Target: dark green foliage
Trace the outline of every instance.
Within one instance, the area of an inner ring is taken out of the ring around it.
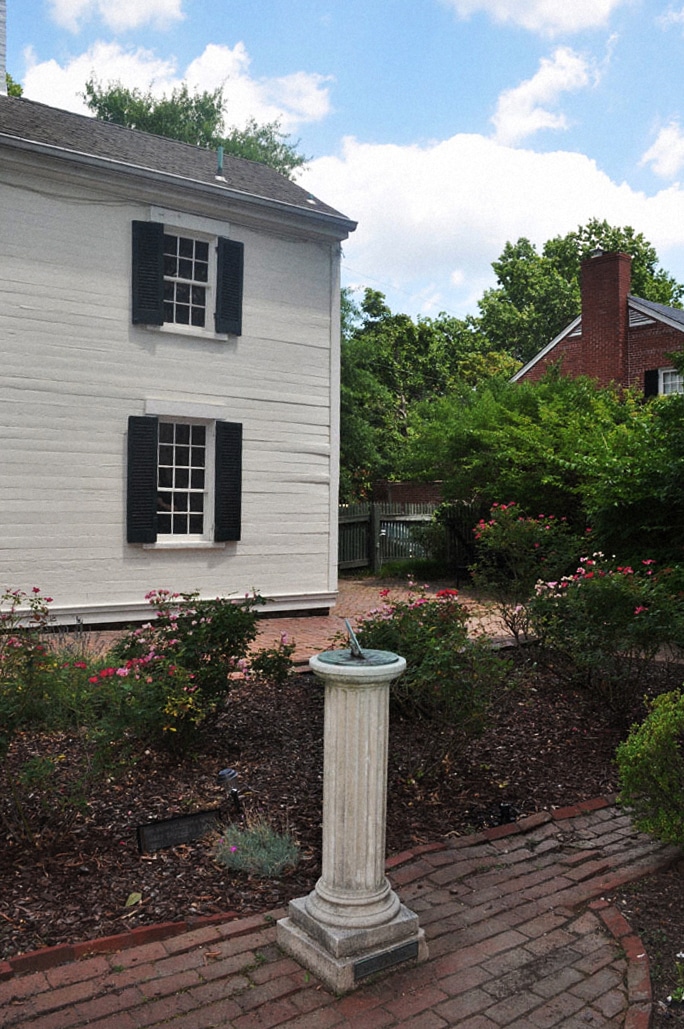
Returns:
[[[391,684],[391,701],[397,711],[408,716],[445,720],[460,727],[466,732],[473,732],[481,725],[494,692],[501,683],[507,671],[506,662],[493,653],[487,641],[467,637],[467,612],[457,601],[456,590],[445,589],[433,597],[418,589],[405,600],[385,605],[366,615],[359,625],[357,632],[361,647],[396,652],[406,659],[407,670]]]
[[[684,695],[678,690],[658,696],[651,704],[648,716],[640,726],[633,726],[628,738],[617,748],[617,760],[620,777],[619,801],[631,810],[638,828],[668,843],[684,846]]]

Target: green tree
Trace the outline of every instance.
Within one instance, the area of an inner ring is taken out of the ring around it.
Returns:
[[[20,97],[23,95],[23,89],[21,85],[13,79],[9,73],[6,73],[6,77],[7,93],[9,96]]]
[[[262,163],[291,178],[305,163],[305,159],[281,131],[279,121],[259,125],[253,118],[243,129],[231,128],[224,134],[223,127],[224,94],[222,88],[192,94],[185,83],[173,90],[170,96],[154,97],[150,91],[145,92],[136,88],[130,89],[119,82],[102,85],[92,79],[85,84],[84,100],[97,119],[177,140],[195,146],[212,149],[222,146],[227,153]]]
[[[605,220],[591,219],[585,226],[547,241],[540,254],[528,239],[522,238],[515,243],[507,243],[499,259],[493,263],[498,285],[485,292],[479,304],[479,326],[493,349],[505,350],[522,361],[527,361],[556,336],[580,311],[580,267],[582,260],[598,247],[606,251],[622,251],[632,255],[632,292],[642,298],[670,305],[678,305],[684,295],[684,288],[659,266],[656,251],[643,235],[630,227],[612,227]]]
[[[469,387],[504,367],[510,376],[517,366],[507,355],[492,355],[472,319],[461,320],[441,314],[435,318],[419,317],[416,321],[405,314],[393,314],[381,292],[368,288],[358,306],[348,292],[343,295],[342,312],[341,436],[342,499],[365,493],[374,478],[399,476],[403,473],[404,456],[411,433],[412,413],[416,405],[446,396],[466,381]]]

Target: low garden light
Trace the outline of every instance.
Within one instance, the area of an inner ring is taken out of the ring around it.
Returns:
[[[237,784],[238,780],[238,775],[237,771],[231,768],[225,768],[218,773],[217,779],[218,783],[226,788],[227,794],[229,799],[232,803],[237,814],[242,815],[242,808],[239,791]]]

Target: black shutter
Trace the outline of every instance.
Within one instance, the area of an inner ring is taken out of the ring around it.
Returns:
[[[244,268],[244,243],[220,237],[217,242],[217,299],[215,315],[215,332],[242,335],[243,278]]]
[[[658,369],[644,371],[644,396],[647,397],[657,396],[659,389],[659,374]]]
[[[127,542],[132,543],[155,543],[157,536],[157,476],[158,454],[158,418],[146,416],[130,416],[128,421],[127,470]]]
[[[241,535],[241,497],[242,475],[242,424],[217,421],[215,441],[215,527],[214,537],[217,542],[240,540]]]
[[[164,227],[161,223],[132,221],[132,320],[134,324],[163,325],[163,245]]]

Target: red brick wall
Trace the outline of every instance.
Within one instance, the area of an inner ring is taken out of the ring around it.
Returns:
[[[372,498],[374,502],[383,503],[403,503],[407,504],[422,503],[442,503],[441,482],[422,483],[418,482],[396,482],[381,480],[373,484]]]
[[[644,371],[672,365],[667,353],[683,350],[684,334],[661,323],[629,329],[628,299],[631,277],[631,256],[620,253],[612,253],[590,258],[583,262],[581,272],[582,316],[582,335],[562,340],[521,378],[530,381],[538,381],[551,365],[560,363],[562,373],[571,376],[586,375],[597,380],[602,387],[612,382],[644,389]]]

